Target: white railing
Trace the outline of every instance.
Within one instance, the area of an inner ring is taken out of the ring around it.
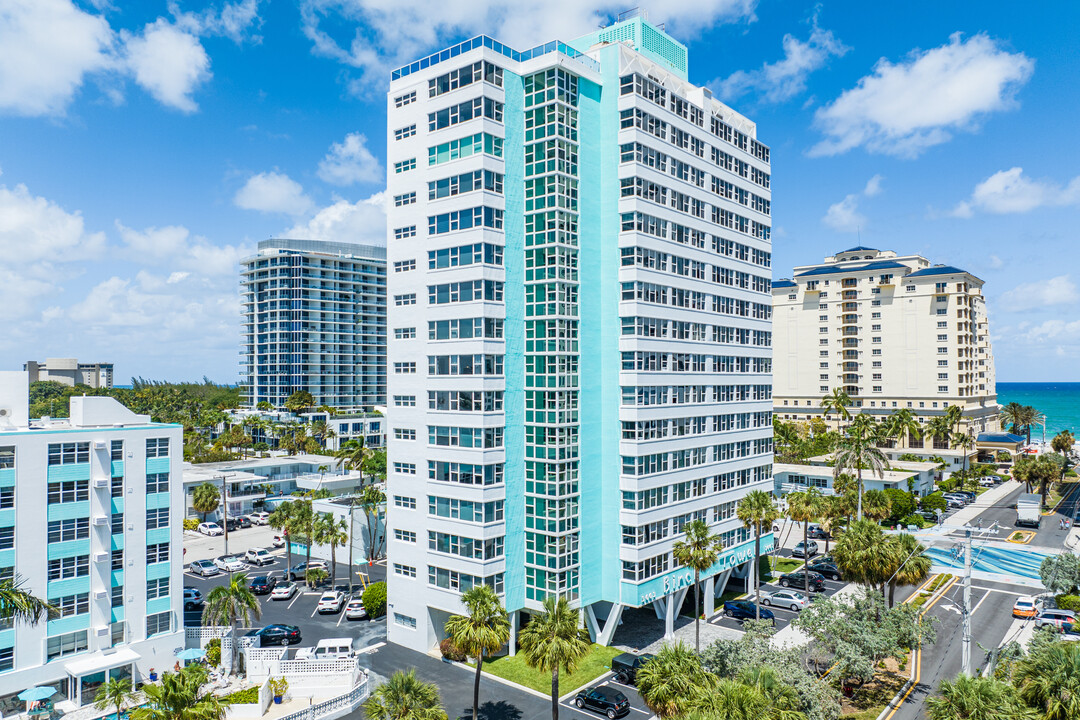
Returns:
[[[210,641],[214,639],[222,639],[232,634],[232,628],[227,626],[199,626],[197,627],[185,627],[185,647],[196,647],[203,648]]]
[[[350,692],[310,706],[300,711],[284,716],[278,720],[314,720],[334,714],[341,715],[354,711],[368,695],[368,679],[366,673],[354,686]]]
[[[350,658],[319,660],[308,659],[300,660],[281,660],[278,664],[278,670],[274,672],[286,675],[291,674],[303,675],[308,674],[326,675],[350,673],[358,667],[358,660],[354,657]]]

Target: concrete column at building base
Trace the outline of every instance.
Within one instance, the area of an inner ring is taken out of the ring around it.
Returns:
[[[510,633],[508,647],[508,654],[512,657],[516,655],[518,626],[519,620],[519,611],[514,611],[509,613],[510,629]]]
[[[585,614],[587,627],[594,642],[601,645],[609,645],[618,626],[621,622],[622,605],[618,603],[596,603],[585,608]],[[601,618],[596,615],[599,611],[603,618],[601,626]],[[604,614],[604,605],[608,605],[606,614]]]

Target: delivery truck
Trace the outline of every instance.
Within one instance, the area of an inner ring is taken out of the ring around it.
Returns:
[[[1037,494],[1021,494],[1018,499],[1016,506],[1017,513],[1016,526],[1040,527],[1042,514],[1041,513],[1041,497]]]

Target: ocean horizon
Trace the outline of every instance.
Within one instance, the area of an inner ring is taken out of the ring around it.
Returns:
[[[1005,405],[1010,402],[1033,406],[1046,416],[1045,436],[1048,441],[1061,430],[1071,430],[1075,435],[1080,429],[1080,382],[997,382],[997,400],[1000,405]],[[1032,428],[1032,440],[1041,440],[1043,431],[1041,425]]]

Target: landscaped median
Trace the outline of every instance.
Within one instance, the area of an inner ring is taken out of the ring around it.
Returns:
[[[490,674],[547,695],[551,694],[551,674],[535,670],[526,664],[524,656],[520,652],[514,656],[506,656],[493,659],[485,659],[483,670]],[[560,696],[589,683],[609,671],[612,659],[623,652],[616,648],[593,644],[587,656],[583,659],[574,673],[568,674],[560,672],[559,683],[559,692]],[[470,662],[470,667],[475,667],[475,662]]]

